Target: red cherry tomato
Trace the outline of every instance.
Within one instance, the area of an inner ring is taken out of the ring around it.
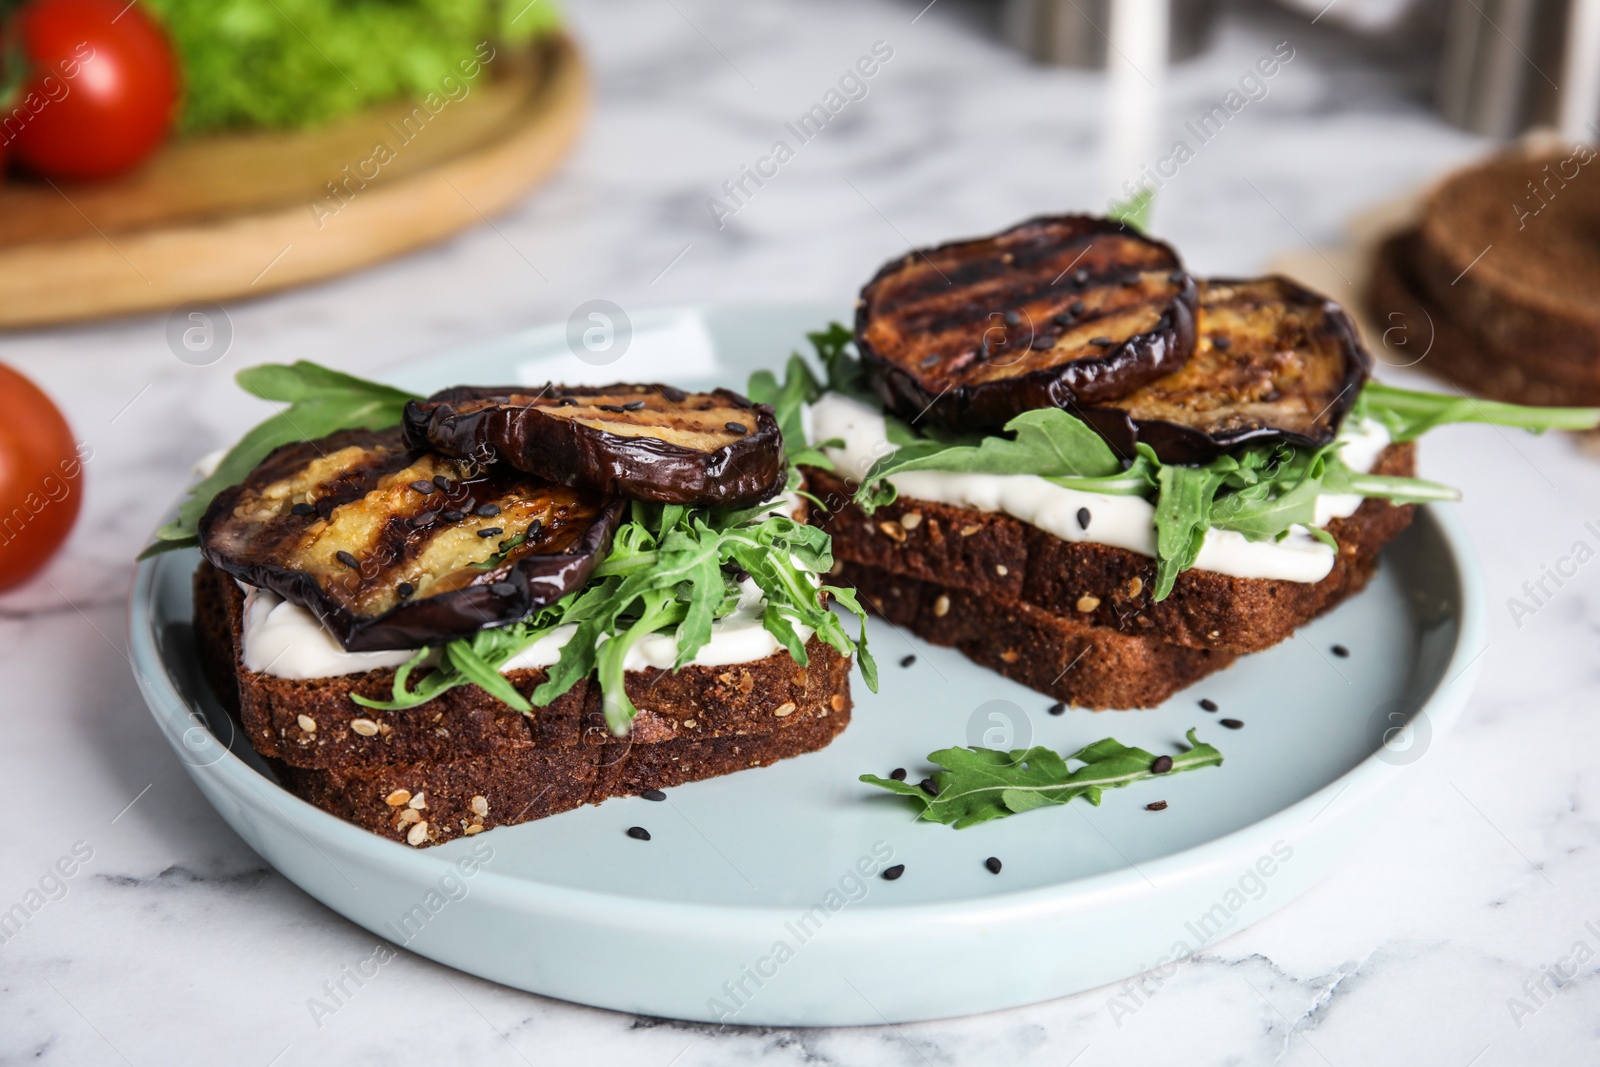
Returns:
[[[178,101],[177,63],[165,33],[136,3],[125,0],[33,0],[17,13],[6,36],[28,63],[23,83],[0,121],[0,140],[8,140],[15,160],[45,177],[79,180],[107,178],[127,171],[144,161],[168,134]]]
[[[32,576],[54,555],[69,534],[80,509],[83,461],[67,422],[48,396],[24,376],[0,363],[0,589],[11,588]]]

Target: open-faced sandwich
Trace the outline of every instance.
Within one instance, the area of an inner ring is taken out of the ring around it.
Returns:
[[[195,576],[195,629],[208,679],[256,749],[297,796],[368,829],[421,847],[625,794],[643,794],[822,748],[850,721],[850,657],[873,679],[864,641],[849,637],[828,599],[860,612],[850,591],[822,585],[832,562],[826,533],[804,522],[805,503],[771,409],[730,392],[691,393],[660,384],[454,388],[425,399],[303,363],[252,368],[239,376],[247,390],[292,406],[249,433],[200,484],[150,551],[197,544],[205,560]]]
[[[750,393],[774,406],[821,506],[811,517],[832,534],[836,577],[882,617],[1061,701],[1091,708],[1152,706],[1245,653],[1264,650],[1360,590],[1374,573],[1381,549],[1408,525],[1416,502],[1455,499],[1456,490],[1415,478],[1415,437],[1446,422],[1490,422],[1533,429],[1593,427],[1600,419],[1596,409],[1538,409],[1400,390],[1369,381],[1372,359],[1340,306],[1281,277],[1215,281],[1189,277],[1173,249],[1115,221],[1079,216],[1034,219],[997,235],[913,252],[886,265],[861,292],[853,334],[839,326],[812,336],[824,371],[820,377],[795,356],[783,381],[759,375]]]

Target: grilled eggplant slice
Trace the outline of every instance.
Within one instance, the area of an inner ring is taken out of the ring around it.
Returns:
[[[891,411],[911,421],[927,418],[959,431],[997,430],[1016,415],[1038,408],[1098,405],[1116,399],[1183,366],[1194,349],[1195,286],[1171,248],[1110,220],[1084,216],[1037,217],[992,237],[961,241],[913,253],[885,265],[863,290],[857,308],[855,339],[869,382]]]
[[[497,460],[555,482],[654,502],[744,508],[770,499],[784,488],[788,473],[781,433],[771,408],[724,389],[708,393],[690,393],[660,384],[617,384],[600,387],[457,387],[407,406],[404,423],[407,443],[484,463]]]
[[[1118,450],[1131,457],[1135,442],[1145,442],[1167,463],[1204,463],[1229,449],[1247,443],[1278,440],[1315,447],[1331,442],[1370,375],[1372,361],[1347,313],[1334,302],[1279,276],[1244,281],[1214,280],[1199,284],[1198,339],[1195,356],[1180,370],[1107,405],[1077,412]]]
[[[581,587],[608,550],[626,502],[548,482],[501,466],[485,472],[463,461],[406,448],[399,428],[384,431],[350,430],[276,449],[242,483],[217,494],[198,527],[202,552],[213,565],[247,583],[264,587],[313,611],[348,651],[419,647],[470,635],[483,628],[511,623]]]

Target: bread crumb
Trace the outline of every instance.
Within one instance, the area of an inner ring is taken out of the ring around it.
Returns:
[[[1100,606],[1100,599],[1090,594],[1083,594],[1078,600],[1076,606],[1078,611],[1086,613],[1095,611]]]
[[[406,804],[411,798],[411,794],[408,789],[400,788],[391,792],[385,799],[386,804],[392,807],[398,807]]]
[[[912,512],[904,513],[900,519],[900,523],[907,531],[915,529],[921,524],[923,518],[920,512]]]
[[[774,710],[774,715],[778,717],[786,717],[791,714],[796,710],[796,704],[793,702],[786,702]]]
[[[307,733],[312,733],[316,731],[317,727],[316,721],[306,714],[299,714],[297,717],[297,723],[300,729]]]
[[[407,834],[406,839],[407,843],[414,847],[422,845],[427,839],[428,829],[428,824],[425,820],[413,826]]]
[[[933,612],[936,617],[943,617],[948,613],[950,606],[950,601],[947,595],[940,594],[933,605]]]

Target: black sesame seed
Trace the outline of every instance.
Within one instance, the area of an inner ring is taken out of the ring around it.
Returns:
[[[924,778],[919,784],[920,788],[931,796],[938,797],[938,785],[930,778]]]
[[[435,491],[435,487],[433,483],[425,480],[418,480],[412,483],[410,487],[419,493],[425,496],[430,495]]]
[[[1181,284],[1186,278],[1185,272],[1181,270],[1173,270],[1168,276],[1168,281],[1175,284]]]
[[[1055,339],[1044,334],[1040,334],[1033,337],[1029,347],[1036,350],[1044,350],[1053,347],[1055,343]]]
[[[916,656],[913,654],[903,657],[900,661],[900,666],[903,668],[910,668],[916,661]]]
[[[725,422],[725,429],[733,433],[742,434],[748,432],[748,428],[744,424],[734,421]]]
[[[1149,803],[1145,807],[1147,811],[1159,811],[1166,810],[1169,804],[1164,800]]]
[[[1048,709],[1048,713],[1053,716],[1061,716],[1066,710],[1066,703],[1058,702],[1051,705]]]
[[[1231,340],[1225,336],[1214,336],[1212,339],[1212,344],[1214,348],[1220,351],[1227,351],[1231,346]]]
[[[907,776],[907,771],[904,767],[894,769],[889,776],[892,780],[899,781],[904,781]]]
[[[517,588],[515,584],[510,582],[498,582],[490,585],[489,588],[492,593],[498,596],[509,596],[517,593]]]
[[[1086,311],[1086,306],[1083,301],[1077,299],[1069,308],[1070,313],[1075,316],[1081,316]],[[1085,281],[1087,276],[1085,273]]]
[[[450,522],[458,522],[465,518],[465,514],[460,510],[454,509],[450,509],[440,512],[440,517],[443,521]]]
[[[1110,347],[1116,343],[1112,338],[1101,336],[1090,339],[1090,344],[1099,347]]]
[[[439,517],[439,512],[435,510],[417,514],[410,520],[413,527],[421,528],[434,522]]]
[[[621,405],[603,404],[598,405],[599,410],[615,413],[622,413],[627,409]]]
[[[487,538],[501,535],[505,531],[501,527],[490,527],[478,530],[477,535],[481,538]]]
[[[304,503],[296,503],[290,509],[292,514],[298,516],[305,516],[313,514],[315,510],[310,504]]]
[[[1205,711],[1215,713],[1218,709],[1218,705],[1213,701],[1208,698],[1204,698],[1199,701],[1199,706]]]
[[[1052,320],[1053,323],[1064,328],[1072,326],[1076,320],[1075,316],[1070,312],[1065,312],[1055,316]]]
[[[501,509],[498,505],[490,503],[481,506],[476,509],[475,514],[481,517],[493,517],[499,514]]]
[[[1002,867],[1002,862],[996,857],[990,856],[984,862],[984,866],[990,873],[998,875],[1001,871]]]
[[[410,598],[414,592],[414,586],[408,582],[400,582],[396,588],[397,596],[402,600]]]
[[[662,790],[653,788],[643,791],[640,795],[646,800],[656,802],[661,802],[666,800],[666,795]]]
[[[903,875],[905,868],[905,864],[898,864],[887,868],[881,873],[881,877],[886,880],[893,881],[898,879]]]
[[[1236,730],[1241,729],[1244,725],[1242,720],[1231,718],[1224,718],[1219,721],[1221,725],[1227,728]]]
[[[1120,279],[1120,284],[1124,287],[1131,287],[1139,285],[1143,279],[1136,273],[1125,275]]]
[[[529,525],[526,530],[526,538],[530,540],[538,536],[543,528],[542,520],[538,519],[534,519]]]
[[[1081,507],[1076,514],[1076,518],[1081,530],[1086,530],[1089,528],[1092,518],[1091,510],[1086,507]]]
[[[626,403],[622,406],[625,411],[638,411],[643,409],[646,405],[645,400],[639,400]]]
[[[1014,326],[1019,325],[1022,321],[1022,317],[1016,310],[1007,310],[1003,316],[1003,320],[1007,325]]]
[[[687,395],[680,389],[670,386],[660,386],[658,389],[659,394],[669,401],[675,403],[680,403],[686,399]]]
[[[928,368],[933,366],[940,362],[941,356],[937,353],[933,353],[923,358],[920,362],[920,366],[924,368]]]
[[[359,569],[360,564],[356,557],[347,551],[342,550],[336,553],[336,559],[344,565],[353,569]]]
[[[1331,647],[1332,654],[1340,658],[1348,658],[1350,654],[1349,650],[1344,645],[1336,644]]]
[[[1073,283],[1079,286],[1083,286],[1089,281],[1090,275],[1088,269],[1079,269],[1073,273],[1072,278]]]
[[[642,841],[647,841],[651,840],[651,836],[648,830],[639,826],[631,826],[626,831],[627,835],[631,838]]]
[[[440,475],[432,479],[433,484],[440,490],[446,493],[452,492],[453,484],[446,476]]]
[[[569,397],[562,397],[557,401],[557,406],[567,407],[568,406],[578,406],[579,402],[575,398]]]
[[[1169,772],[1173,766],[1173,760],[1171,756],[1167,755],[1163,755],[1156,758],[1153,762],[1150,769],[1153,774],[1164,774]]]

